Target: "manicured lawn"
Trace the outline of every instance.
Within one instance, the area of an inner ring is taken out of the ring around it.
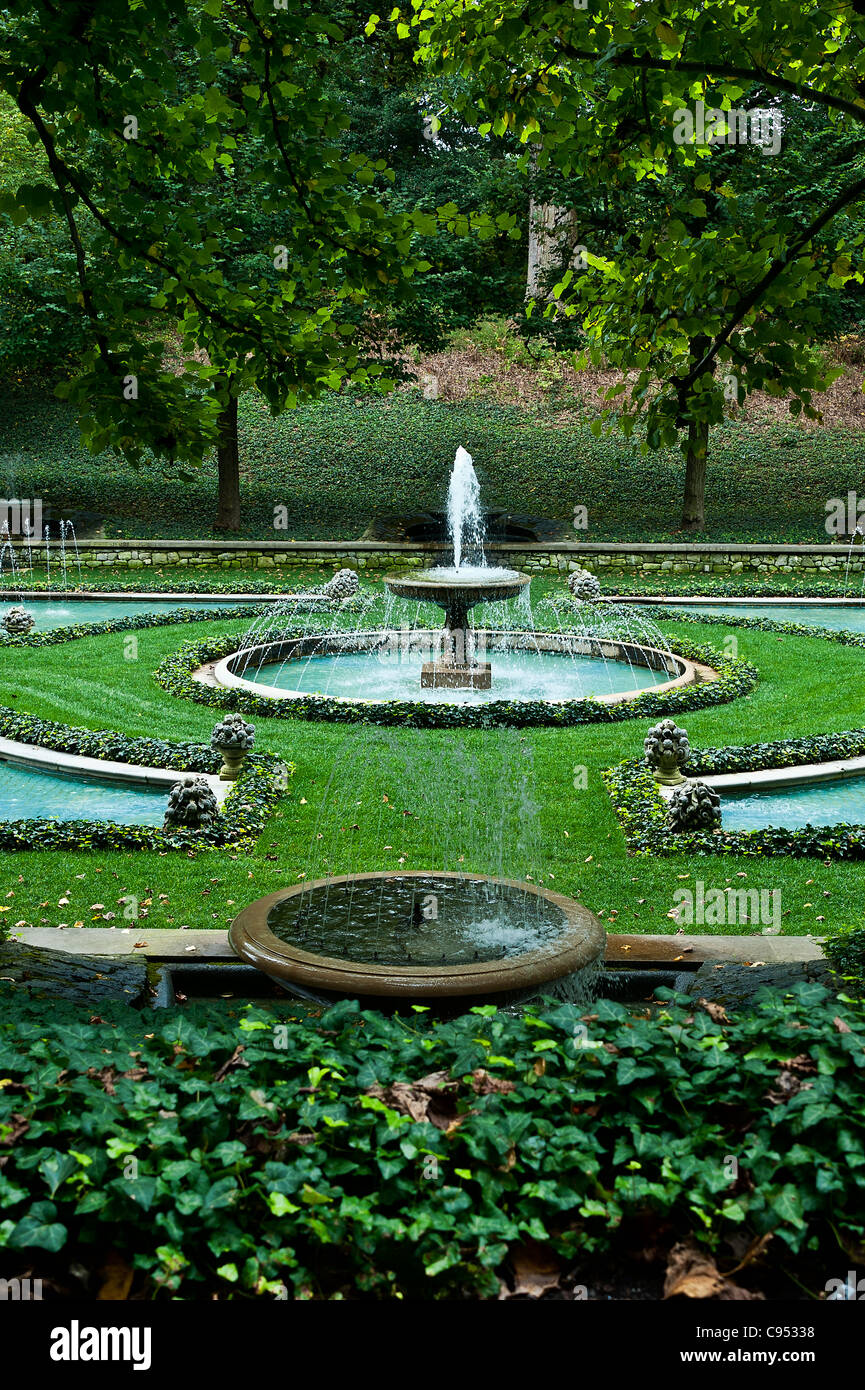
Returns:
[[[647,721],[512,733],[381,730],[279,719],[258,719],[257,746],[297,764],[291,789],[252,854],[234,857],[218,850],[187,858],[153,853],[16,853],[2,867],[8,925],[102,924],[109,910],[123,926],[121,897],[133,895],[144,905],[151,927],[226,925],[245,902],[305,875],[369,869],[444,867],[446,857],[468,870],[542,875],[545,884],[579,898],[625,932],[674,931],[673,892],[690,877],[712,887],[781,888],[784,933],[820,932],[862,918],[865,865],[773,858],[770,863],[733,857],[629,859],[601,778],[602,769],[640,751]],[[180,740],[206,740],[216,717],[213,712],[166,696],[151,677],[160,659],[187,640],[244,628],[243,623],[218,621],[139,631],[137,660],[124,659],[125,632],[37,650],[24,648],[3,652],[1,702],[47,719]],[[762,681],[749,698],[682,718],[694,745],[751,742],[849,728],[865,723],[865,652],[815,640],[737,629],[739,655],[758,665]],[[720,648],[727,634],[723,624],[663,624],[674,643],[677,631]],[[575,790],[575,768],[587,768],[587,789]]]

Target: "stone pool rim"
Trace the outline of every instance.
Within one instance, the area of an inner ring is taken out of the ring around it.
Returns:
[[[740,793],[751,791],[755,792],[818,785],[865,776],[865,756],[859,755],[844,759],[831,759],[823,763],[794,764],[776,768],[757,769],[753,771],[699,775],[685,779],[691,782],[699,782],[719,792]],[[669,800],[677,788],[658,785],[664,800]]]
[[[598,916],[574,899],[530,883],[482,874],[465,874],[425,869],[367,872],[302,882],[273,892],[249,904],[234,918],[227,937],[236,955],[272,977],[295,985],[354,997],[423,998],[446,998],[508,993],[551,982],[602,961],[606,943],[606,931]],[[306,951],[280,940],[267,925],[271,908],[291,897],[343,884],[415,877],[491,883],[536,894],[560,909],[566,918],[560,937],[543,947],[501,960],[456,965],[398,966],[368,964]]]
[[[616,639],[583,637],[576,634],[482,629],[472,629],[489,642],[488,650],[494,653],[496,640],[516,638],[536,646],[539,651],[578,657],[598,656],[655,670],[668,669],[671,661],[679,673],[668,681],[624,691],[586,696],[579,692],[562,699],[527,697],[498,697],[513,706],[543,705],[558,708],[583,699],[604,705],[620,704],[646,694],[664,694],[688,686],[720,679],[717,671],[673,652],[668,654],[650,645]],[[395,703],[391,696],[380,699],[285,689],[237,676],[234,667],[243,659],[247,669],[256,655],[258,667],[290,658],[290,652],[306,645],[321,647],[326,641],[329,649],[321,655],[335,655],[332,648],[342,646],[350,651],[366,650],[372,653],[391,635],[386,629],[362,633],[315,634],[270,640],[231,653],[210,666],[214,683],[224,689],[243,691],[261,698],[283,701],[303,701],[313,696],[336,705],[356,706],[373,709]],[[469,706],[447,699],[444,690],[441,698],[423,702],[431,709],[442,706],[458,710],[480,708],[496,699]],[[412,635],[433,639],[441,634],[439,628],[412,629]],[[360,638],[370,639],[365,647],[358,645]],[[205,668],[192,674],[200,678]]]
[[[125,590],[120,591],[97,589],[68,591],[19,589],[10,585],[9,594],[22,594],[25,608],[29,601],[62,603],[95,601],[103,599],[107,601],[150,601],[170,603],[174,606],[183,607],[183,600],[226,602],[240,602],[253,604],[279,601],[292,596],[288,591],[264,592],[254,591],[206,592],[178,590],[145,591]],[[14,602],[11,596],[9,602]]]
[[[663,592],[655,595],[643,594],[610,595],[608,600],[653,606],[673,607],[678,606],[725,607],[738,606],[761,607],[845,607],[865,609],[865,597],[842,597],[820,596],[802,597],[792,594],[782,596],[724,595],[680,595]]]
[[[164,789],[167,794],[175,783],[187,776],[205,779],[213,791],[220,806],[224,802],[232,783],[222,782],[217,774],[205,773],[135,764],[69,753],[0,736],[0,763],[7,763],[32,770],[112,785],[144,786],[156,789]]]

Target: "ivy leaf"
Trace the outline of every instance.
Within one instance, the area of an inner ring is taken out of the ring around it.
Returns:
[[[38,1202],[33,1204],[29,1212],[15,1225],[8,1239],[8,1245],[14,1248],[38,1247],[55,1253],[61,1249],[67,1240],[67,1227],[55,1220],[57,1209],[53,1202]]]

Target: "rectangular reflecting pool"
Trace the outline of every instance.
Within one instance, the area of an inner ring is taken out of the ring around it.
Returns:
[[[721,792],[722,826],[724,830],[738,831],[760,829],[770,826],[797,829],[809,824],[816,826],[828,826],[846,822],[865,824],[865,776],[858,775],[824,782],[740,795]]]
[[[64,821],[83,819],[152,826],[161,825],[167,803],[169,788],[156,788],[95,781],[79,776],[33,769],[0,760],[0,820],[49,819]]]

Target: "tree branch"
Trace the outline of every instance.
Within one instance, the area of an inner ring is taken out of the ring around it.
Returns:
[[[865,107],[854,102],[780,76],[756,64],[750,69],[730,63],[709,63],[696,59],[666,59],[650,54],[638,54],[632,50],[620,49],[608,58],[609,66],[631,68],[640,70],[678,72],[748,81],[784,91],[851,116],[861,123],[865,120]],[[599,63],[603,54],[577,48],[559,35],[549,35],[557,42],[562,53],[576,61]]]
[[[674,379],[681,404],[698,377],[712,365],[716,356],[745,316],[759,301],[765,292],[803,251],[816,234],[842,209],[865,194],[865,176],[841,192],[799,235],[785,252],[775,260],[757,283],[738,300],[727,324],[717,335],[706,352],[685,377]]]

